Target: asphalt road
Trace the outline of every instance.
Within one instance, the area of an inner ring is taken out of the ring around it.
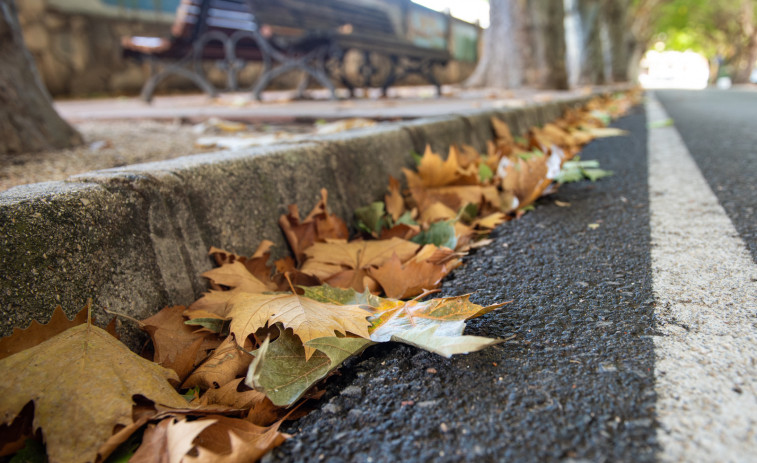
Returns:
[[[721,91],[717,90],[697,91],[661,91],[656,94],[672,119],[683,140],[716,196],[747,246],[753,258],[757,262],[757,182],[754,177],[757,173],[757,87],[752,89]]]
[[[445,295],[474,293],[473,301],[484,305],[513,299],[514,303],[470,323],[466,334],[513,339],[505,343],[473,354],[446,359],[405,345],[377,345],[346,365],[339,376],[331,379],[318,409],[286,429],[296,435],[263,461],[385,462],[468,461],[658,461],[662,450],[657,435],[654,336],[658,336],[650,250],[650,215],[648,191],[647,121],[643,106],[613,124],[632,133],[628,136],[597,140],[586,147],[581,158],[599,160],[603,168],[614,170],[616,175],[599,181],[563,185],[557,194],[539,200],[534,211],[501,227],[492,235],[495,243],[470,255],[443,287]],[[754,191],[757,92],[659,92],[697,163],[754,256],[757,248]],[[571,204],[560,208],[556,200]]]

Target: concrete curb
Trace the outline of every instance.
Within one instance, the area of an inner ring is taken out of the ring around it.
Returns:
[[[426,144],[444,154],[452,143],[469,143],[482,151],[492,135],[489,119],[494,116],[507,121],[515,135],[559,117],[569,107],[581,106],[594,95],[500,111],[479,111],[391,124],[315,138],[311,142],[183,157],[163,162],[150,163],[87,173],[62,182],[50,182],[17,187],[0,194],[0,265],[4,271],[0,280],[0,335],[8,335],[14,327],[25,327],[33,319],[46,322],[57,304],[71,317],[92,297],[98,321],[109,320],[102,307],[143,319],[166,305],[192,303],[207,286],[200,274],[213,266],[206,252],[213,245],[248,256],[264,238],[276,242],[275,254],[284,255],[288,249],[276,222],[288,204],[297,203],[305,213],[318,200],[320,188],[328,188],[331,210],[349,222],[354,209],[384,196],[389,174],[402,179],[401,168],[412,166],[411,150],[422,152]],[[134,348],[139,342],[139,334],[127,328],[123,340]]]

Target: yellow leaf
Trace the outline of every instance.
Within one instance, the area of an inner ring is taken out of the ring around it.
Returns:
[[[129,426],[132,422],[133,395],[141,395],[158,404],[176,408],[186,407],[187,403],[169,384],[167,380],[177,378],[174,372],[139,357],[105,331],[89,324],[83,324],[72,328],[36,346],[1,360],[0,367],[4,378],[0,387],[0,423],[9,424],[29,401],[34,401],[35,427],[42,429],[50,462],[78,462],[95,461],[100,446],[110,438],[115,426]]]
[[[391,258],[394,253],[403,262],[410,258],[419,249],[419,245],[399,238],[393,238],[388,240],[321,243],[315,244],[306,250],[307,259],[301,269],[304,273],[316,276],[323,281],[335,286],[363,291],[371,279],[367,274],[367,269],[372,266],[379,266]]]
[[[295,334],[305,343],[310,340],[321,337],[333,337],[335,332],[343,334],[349,333],[368,338],[368,327],[370,323],[365,319],[372,313],[356,305],[338,305],[321,302],[298,295],[274,294],[252,294],[242,293],[231,299],[229,315],[232,319],[229,330],[235,335],[237,342],[242,342],[248,336],[266,325],[271,326],[278,322],[288,328],[292,328]],[[306,357],[308,360],[316,349],[305,346]]]

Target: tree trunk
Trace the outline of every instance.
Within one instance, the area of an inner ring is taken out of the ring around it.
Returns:
[[[482,55],[473,73],[464,85],[474,87],[515,88],[522,86],[523,81],[523,68],[522,55],[520,50],[523,45],[522,25],[525,17],[525,13],[519,1],[495,0],[490,0],[490,26],[484,31]]]
[[[490,26],[484,33],[483,53],[475,71],[466,82],[466,86],[502,88],[516,88],[526,85],[542,88],[564,89],[568,87],[565,57],[565,40],[563,0],[545,0],[537,2],[522,0],[490,0]]]
[[[52,99],[43,85],[32,58],[23,41],[14,0],[0,0],[0,68],[0,154],[15,154],[50,149],[66,148],[82,142],[81,136],[57,114],[52,105]]]
[[[611,80],[614,82],[625,82],[629,81],[629,69],[630,61],[634,46],[634,41],[631,32],[631,22],[629,16],[632,10],[631,0],[612,0],[602,2],[603,12],[603,19],[607,27],[609,37],[610,61]]]
[[[757,60],[757,27],[755,27],[754,8],[751,1],[743,0],[740,6],[740,15],[739,19],[740,27],[743,39],[743,45],[737,48],[736,54],[729,60],[732,67],[732,77],[734,83],[748,83],[751,72],[754,67]]]
[[[601,9],[599,0],[578,0],[577,4],[580,23],[581,38],[580,57],[580,69],[578,80],[578,85],[593,85],[602,84],[606,82],[603,59],[602,48],[600,37],[600,13]]]

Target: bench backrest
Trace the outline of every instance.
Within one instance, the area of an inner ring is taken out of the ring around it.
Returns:
[[[287,29],[295,33],[304,34],[311,32],[357,31],[368,34],[396,36],[396,32],[390,19],[384,11],[342,0],[181,0],[172,30],[174,40],[192,42],[200,35],[209,30],[219,30],[229,35],[238,30],[254,30],[263,25],[267,25],[275,29]]]
[[[209,30],[219,30],[229,35],[238,30],[250,31],[257,29],[256,19],[249,4],[244,0],[181,0],[172,29],[172,36],[177,40],[192,42],[200,35]]]

